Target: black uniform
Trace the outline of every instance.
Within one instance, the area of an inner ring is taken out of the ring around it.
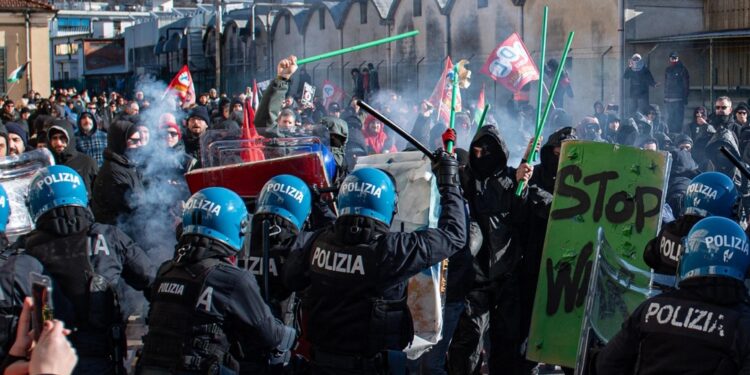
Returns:
[[[660,231],[657,237],[649,241],[645,249],[643,257],[646,264],[653,269],[657,273],[666,275],[675,276],[680,257],[683,251],[683,243],[682,239],[686,236],[695,224],[704,218],[696,215],[684,215],[672,222],[665,224]]]
[[[76,330],[68,337],[76,350],[79,360],[74,374],[114,374],[117,364],[125,353],[124,323],[127,317],[122,316],[118,302],[126,305],[127,301],[117,301],[115,290],[121,279],[136,290],[145,290],[153,281],[155,269],[143,251],[126,235],[115,227],[96,223],[88,209],[77,207],[58,207],[41,216],[37,223],[37,229],[22,240],[25,251],[12,255],[0,270],[0,285],[3,294],[0,304],[5,311],[20,311],[24,298],[31,295],[31,285],[30,272],[49,275],[53,281],[53,302],[55,318],[62,320],[68,328]],[[15,336],[15,327],[7,324],[1,328],[9,331],[4,336],[12,341]]]
[[[332,374],[378,373],[382,371],[382,352],[389,350],[403,350],[413,338],[413,325],[410,312],[406,303],[406,290],[408,278],[448,257],[464,247],[466,240],[466,214],[458,186],[441,186],[440,190],[442,210],[437,229],[428,229],[411,233],[390,233],[387,225],[375,220],[358,216],[345,216],[338,218],[334,224],[314,233],[300,235],[288,258],[284,272],[284,280],[287,286],[294,290],[309,288],[303,301],[303,308],[308,319],[307,336],[313,347],[314,374]]]
[[[641,304],[623,324],[621,331],[613,338],[597,357],[597,374],[617,374],[750,374],[750,307],[746,301],[746,289],[737,281],[726,278],[697,278],[685,280],[679,284],[681,289],[667,292],[650,299]]]
[[[202,236],[192,235],[183,235],[176,258],[163,264],[153,285],[151,309],[149,315],[149,332],[144,338],[144,346],[139,365],[140,374],[164,374],[168,373],[189,374],[233,374],[239,371],[238,361],[245,355],[252,356],[258,354],[245,351],[237,345],[242,337],[252,338],[257,346],[265,348],[264,354],[274,347],[286,352],[291,346],[295,337],[294,329],[286,327],[273,316],[261,297],[254,276],[249,272],[230,264],[226,258],[237,253],[225,245]]]

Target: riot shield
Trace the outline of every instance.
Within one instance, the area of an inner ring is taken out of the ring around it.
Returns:
[[[0,157],[0,183],[6,191],[8,195],[11,209],[11,214],[9,222],[6,228],[6,234],[11,242],[15,240],[18,236],[28,233],[34,229],[34,224],[32,219],[29,214],[25,201],[28,193],[29,184],[39,171],[47,167],[55,164],[53,156],[48,149],[38,149],[15,156]]]
[[[585,374],[589,373],[588,365],[590,348],[596,345],[605,344],[619,332],[622,324],[638,306],[654,293],[650,286],[651,272],[643,270],[631,264],[614,250],[607,241],[603,228],[599,227],[597,233],[597,242],[592,267],[592,272],[589,282],[576,364],[576,374]]]
[[[398,212],[391,225],[391,231],[402,231],[409,232],[425,228],[436,228],[439,216],[439,194],[435,180],[431,170],[431,162],[419,151],[372,155],[358,159],[355,170],[364,167],[376,167],[387,171],[394,177],[400,201]],[[445,260],[425,270],[409,279],[407,303],[412,314],[414,325],[414,337],[411,345],[404,350],[408,358],[413,360],[418,358],[440,341],[443,322],[442,309],[445,299],[445,290],[448,262]]]

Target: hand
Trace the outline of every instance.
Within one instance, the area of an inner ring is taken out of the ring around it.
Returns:
[[[56,374],[58,375],[71,374],[77,362],[77,356],[75,351],[65,336],[63,322],[56,320],[45,322],[41,336],[32,353],[29,365],[29,375],[46,374]]]
[[[33,301],[31,297],[26,297],[24,300],[22,310],[19,318],[17,327],[16,338],[12,346],[9,351],[9,354],[18,357],[26,357],[32,347],[33,339],[33,335],[30,329],[31,313],[33,306]]]
[[[530,179],[533,173],[533,166],[527,163],[521,163],[517,169],[516,174],[516,179],[517,183],[521,184],[521,181],[526,181],[527,183]]]
[[[433,111],[435,109],[434,108],[431,103],[427,102],[429,101],[423,100],[420,106],[420,110],[423,116],[425,117],[429,117]]]
[[[277,68],[277,75],[287,80],[289,80],[296,71],[298,67],[296,62],[297,60],[296,56],[291,55],[287,58],[283,59],[279,62]]]
[[[530,139],[524,154],[523,159],[524,160],[529,161],[529,157],[531,148],[534,140],[534,137],[530,138]],[[538,155],[541,148],[543,138],[541,135],[538,142],[537,141],[536,150],[536,154]]]
[[[449,186],[458,186],[459,183],[458,178],[458,172],[459,164],[455,157],[439,149],[434,156],[437,161],[437,165],[434,169],[434,173],[436,174],[438,187]]]
[[[700,125],[705,125],[707,124],[706,119],[702,116],[698,117],[697,116],[696,123]]]
[[[453,129],[448,128],[443,132],[442,136],[442,140],[444,149],[448,150],[448,142],[451,142],[454,147],[457,139],[457,136],[455,130]]]

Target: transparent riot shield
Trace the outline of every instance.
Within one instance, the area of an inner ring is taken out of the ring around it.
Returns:
[[[49,166],[54,165],[54,157],[47,148],[43,149],[38,149],[15,156],[0,157],[0,183],[6,191],[8,195],[11,209],[11,215],[6,230],[6,234],[11,242],[19,236],[27,233],[34,229],[34,223],[28,212],[25,200],[28,193],[29,184],[39,171]]]
[[[590,373],[588,367],[590,348],[596,345],[606,344],[620,329],[622,324],[639,305],[653,294],[650,286],[651,272],[640,269],[621,257],[612,249],[605,236],[604,230],[600,227],[597,234],[597,243],[591,270],[585,306],[585,312],[582,324],[576,366],[576,374],[585,374]]]

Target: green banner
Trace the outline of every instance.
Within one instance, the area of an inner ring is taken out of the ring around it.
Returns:
[[[602,227],[609,242],[617,255],[629,263],[643,269],[648,269],[642,258],[643,250],[648,241],[656,236],[660,223],[662,207],[671,159],[669,154],[604,143],[581,141],[568,141],[562,145],[554,195],[546,235],[527,351],[527,356],[530,360],[574,368],[594,250],[597,239],[597,228]]]

